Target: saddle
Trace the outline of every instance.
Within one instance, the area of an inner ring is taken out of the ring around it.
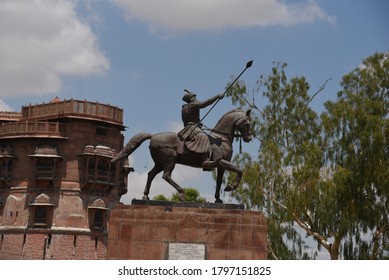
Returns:
[[[215,135],[210,135],[199,129],[202,133],[198,133],[192,138],[187,139],[187,137],[185,137],[185,133],[178,133],[179,139],[177,149],[177,153],[181,155],[191,153],[204,154],[208,154],[210,159],[212,154],[212,144],[221,145],[222,139]]]

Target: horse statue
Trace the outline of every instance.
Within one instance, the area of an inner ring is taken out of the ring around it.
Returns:
[[[155,165],[148,173],[147,182],[144,191],[143,200],[149,200],[149,194],[152,181],[157,174],[163,171],[162,177],[179,192],[178,197],[184,202],[185,197],[183,188],[174,181],[171,176],[173,170],[176,164],[181,164],[192,167],[201,168],[203,159],[201,155],[185,149],[184,143],[176,133],[169,132],[154,134],[154,135],[142,132],[132,137],[126,145],[112,160],[112,162],[125,159],[130,155],[146,140],[150,140],[150,153]],[[232,191],[238,188],[242,175],[242,171],[236,166],[230,162],[232,155],[232,144],[235,137],[242,137],[244,142],[248,142],[252,139],[250,109],[246,112],[240,109],[236,109],[224,114],[210,133],[209,138],[211,146],[211,160],[215,162],[215,167],[217,171],[216,189],[215,194],[215,203],[224,203],[220,198],[220,191],[225,170],[235,172],[237,175],[235,182],[231,185],[227,185],[224,191]],[[234,132],[239,131],[240,135]]]

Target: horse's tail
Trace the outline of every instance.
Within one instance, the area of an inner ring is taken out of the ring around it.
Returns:
[[[130,155],[145,141],[149,139],[153,136],[152,134],[144,133],[143,132],[135,135],[131,138],[125,146],[111,161],[111,162],[115,162],[122,159],[126,158]]]

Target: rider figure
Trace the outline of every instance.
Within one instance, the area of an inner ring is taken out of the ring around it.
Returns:
[[[182,106],[181,114],[184,125],[184,129],[179,133],[180,138],[185,141],[185,146],[191,151],[202,154],[202,167],[208,169],[214,167],[214,162],[210,160],[210,143],[207,134],[201,129],[202,125],[200,122],[200,109],[204,108],[212,104],[216,101],[223,98],[225,94],[219,94],[212,97],[202,102],[196,99],[196,94],[195,94],[186,90],[182,99],[187,103]]]

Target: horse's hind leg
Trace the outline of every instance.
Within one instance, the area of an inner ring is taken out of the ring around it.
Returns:
[[[223,202],[220,198],[220,193],[222,182],[223,176],[225,172],[225,169],[218,167],[217,170],[217,179],[216,183],[215,198],[215,203],[223,203]]]
[[[151,183],[157,174],[161,172],[163,169],[161,165],[157,163],[156,162],[153,168],[153,169],[148,172],[148,176],[146,186],[145,185],[143,200],[149,200],[149,198],[148,196],[150,191]]]
[[[178,191],[178,196],[181,201],[185,201],[184,189],[180,186],[172,179],[171,175],[173,170],[175,166],[175,162],[173,161],[170,162],[164,165],[164,171],[162,176],[163,178],[164,179]]]

